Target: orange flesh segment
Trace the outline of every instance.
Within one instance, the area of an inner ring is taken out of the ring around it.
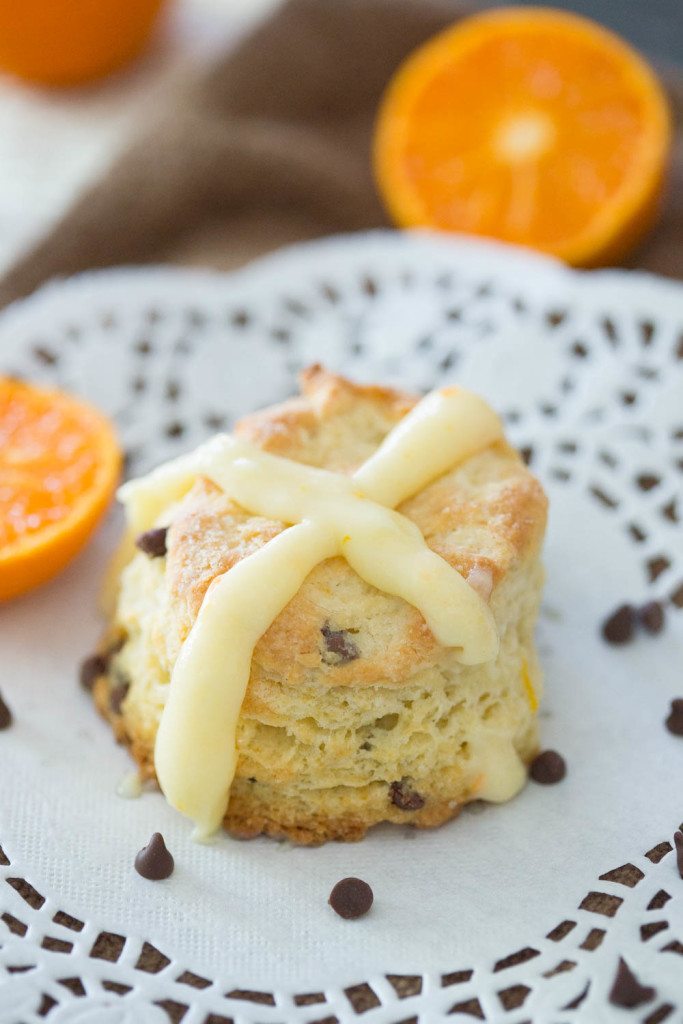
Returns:
[[[386,203],[399,224],[473,233],[533,247],[576,263],[591,264],[629,244],[648,227],[655,211],[669,144],[669,118],[662,91],[645,63],[619,39],[586,19],[548,9],[512,9],[475,16],[437,37],[408,59],[390,86],[380,112],[375,153],[378,182]]]
[[[80,550],[104,512],[113,494],[120,468],[120,452],[111,426],[103,416],[88,405],[62,393],[0,378],[0,599],[21,593],[53,576]]]

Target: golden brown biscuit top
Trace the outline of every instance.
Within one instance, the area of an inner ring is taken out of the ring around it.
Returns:
[[[398,682],[433,664],[444,655],[418,611],[399,598],[382,593],[363,581],[340,557],[319,564],[258,643],[254,653],[249,701],[257,700],[259,677],[293,685],[313,679],[335,686]],[[466,577],[495,585],[521,561],[535,555],[543,537],[547,502],[540,486],[508,443],[494,444],[433,483],[397,509],[420,528],[429,546]],[[242,419],[235,432],[263,449],[306,464],[350,474],[371,455],[393,427],[419,399],[391,389],[359,385],[314,366],[302,374],[302,396]],[[285,529],[282,523],[247,514],[208,480],[200,479],[175,510],[168,534],[166,580],[169,609],[169,650],[177,653],[197,616],[208,586],[215,578]]]

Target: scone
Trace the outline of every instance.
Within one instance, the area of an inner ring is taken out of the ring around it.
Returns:
[[[130,545],[93,689],[97,705],[148,778],[158,778],[169,801],[193,819],[204,834],[219,823],[239,838],[265,834],[305,844],[360,839],[373,824],[385,821],[432,828],[454,817],[468,800],[508,800],[524,785],[527,764],[537,751],[536,718],[541,682],[533,635],[543,577],[540,556],[546,518],[546,499],[539,484],[503,437],[497,418],[477,397],[450,387],[423,400],[391,389],[358,385],[315,366],[301,375],[302,396],[243,419],[234,431],[123,490],[136,547]]]

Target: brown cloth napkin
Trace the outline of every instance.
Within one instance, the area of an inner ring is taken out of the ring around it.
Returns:
[[[118,264],[166,261],[223,268],[236,266],[265,251],[290,242],[330,233],[381,226],[389,223],[374,189],[370,163],[371,132],[379,98],[393,70],[412,49],[464,12],[457,0],[289,0],[237,48],[169,94],[166,107],[99,181],[86,190],[50,233],[0,279],[0,306],[25,295],[52,277]],[[634,265],[683,278],[683,147],[679,115],[683,110],[683,84],[672,77],[670,91],[679,122],[667,206],[660,225],[635,257]]]

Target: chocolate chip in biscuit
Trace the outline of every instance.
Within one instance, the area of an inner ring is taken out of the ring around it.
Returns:
[[[339,665],[348,663],[358,658],[360,654],[358,647],[352,638],[349,630],[332,628],[329,622],[325,622],[321,629],[321,633],[324,639],[324,650],[322,656],[323,663],[330,665]]]
[[[637,613],[639,622],[646,631],[652,635],[656,635],[660,633],[664,626],[664,610],[662,604],[657,601],[651,601],[639,608]]]
[[[166,540],[167,538],[168,527],[159,527],[147,531],[139,535],[136,539],[135,544],[140,550],[151,558],[164,557],[167,552]]]
[[[11,711],[0,694],[0,730],[8,729],[11,726],[13,719]]]
[[[416,791],[410,787],[409,783],[405,780],[391,782],[389,789],[389,795],[391,803],[401,810],[410,811],[420,810],[425,805],[425,799]]]
[[[667,729],[673,734],[679,736],[683,736],[683,698],[677,698],[671,701],[671,707],[670,712],[665,722]]]
[[[161,880],[169,877],[174,869],[174,859],[166,846],[161,833],[155,832],[146,846],[137,853],[135,860],[135,869],[143,877],[150,880]]]
[[[624,1008],[634,1008],[649,1002],[655,997],[655,988],[648,986],[643,986],[634,975],[624,960],[620,958],[618,967],[609,997],[610,1004]]]
[[[366,914],[370,909],[374,899],[371,887],[363,880],[353,877],[347,877],[336,883],[331,892],[328,901],[333,910],[344,919],[356,919]]]
[[[683,879],[683,830],[677,830],[674,835],[674,843],[676,852],[677,866],[680,877]]]
[[[636,612],[632,605],[624,604],[614,611],[602,625],[602,636],[609,644],[620,645],[627,643],[632,639],[636,623]]]
[[[120,680],[111,690],[109,696],[109,704],[112,711],[116,714],[120,714],[121,710],[122,704],[127,695],[130,685],[128,681]]]
[[[106,673],[107,669],[107,658],[101,654],[94,654],[85,659],[80,665],[79,674],[80,685],[87,691],[92,691],[94,685],[97,679]]]
[[[560,782],[566,776],[566,763],[563,757],[555,751],[551,750],[547,750],[538,754],[531,763],[529,771],[531,778],[538,783],[546,785]]]

